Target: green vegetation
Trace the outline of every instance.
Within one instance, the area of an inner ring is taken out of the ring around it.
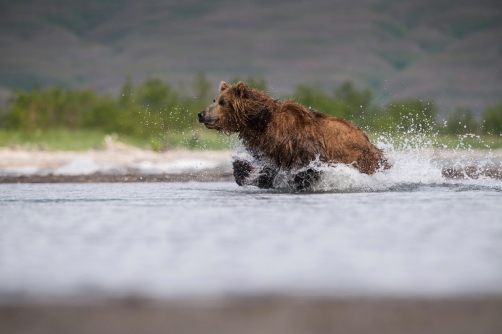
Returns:
[[[432,132],[436,129],[435,118],[435,110],[432,102],[413,99],[405,99],[403,100],[391,102],[383,111],[381,111],[378,117],[369,117],[368,121],[370,126],[377,130],[389,125],[391,129],[397,130],[398,132],[409,133],[428,133]]]
[[[485,125],[484,126],[486,132],[493,135],[498,136],[496,135],[502,136],[502,102],[494,105],[486,109],[484,116]]]
[[[118,98],[99,94],[91,90],[66,90],[59,87],[55,87],[41,90],[37,89],[28,92],[22,91],[16,91],[8,104],[7,109],[0,113],[0,128],[33,130],[38,129],[65,128],[74,129],[89,128],[138,136],[149,135],[153,132],[180,131],[192,128],[196,117],[196,111],[205,107],[210,95],[209,89],[210,85],[203,75],[197,77],[194,83],[195,99],[190,96],[184,96],[169,84],[157,79],[149,79],[136,88],[129,79],[125,82]]]
[[[105,134],[101,131],[97,130],[76,130],[64,129],[42,130],[38,129],[34,131],[30,130],[12,130],[0,129],[0,146],[21,146],[35,148],[57,150],[73,150],[77,151],[86,150],[90,148],[99,148],[103,146]]]
[[[458,108],[448,116],[444,126],[447,133],[452,134],[467,134],[469,133],[474,134],[478,134],[482,133],[481,125],[479,121],[475,117],[471,110],[467,108]]]
[[[110,135],[113,140],[121,142],[138,147],[161,151],[173,148],[184,148],[205,150],[206,149],[214,150],[231,149],[236,146],[237,142],[236,136],[227,137],[219,134],[213,131],[195,130],[176,133],[166,133],[162,135],[145,137],[141,137],[124,135],[119,135],[115,133],[108,133],[101,130],[92,130],[86,129],[72,130],[63,128],[44,130],[39,129],[34,131],[5,129],[0,129],[0,147],[22,147],[53,150],[68,151],[82,151],[90,149],[101,149],[105,147],[105,136]]]
[[[196,149],[229,149],[237,143],[235,136],[227,137],[205,129],[197,120],[197,115],[213,98],[213,86],[207,79],[204,73],[200,71],[193,80],[190,91],[186,92],[156,78],[147,80],[136,86],[127,78],[118,97],[103,95],[91,90],[73,90],[56,87],[26,91],[15,91],[6,107],[0,111],[0,146],[25,145],[61,150],[80,150],[102,147],[105,135],[114,134],[121,141],[134,145],[159,150],[177,147]],[[469,109],[457,108],[444,120],[439,120],[433,101],[410,99],[393,101],[383,108],[375,105],[371,90],[357,88],[352,82],[348,81],[329,92],[318,85],[298,84],[293,94],[294,100],[305,106],[334,116],[349,119],[371,134],[386,133],[396,138],[418,135],[434,136],[438,146],[454,147],[460,143],[475,148],[502,147],[502,102],[486,109],[481,118],[477,118]],[[253,87],[267,91],[267,83],[263,77],[246,77],[245,81]],[[232,78],[230,82],[236,82],[242,78]]]

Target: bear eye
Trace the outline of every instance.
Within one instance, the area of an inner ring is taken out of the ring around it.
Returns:
[[[214,104],[216,102],[214,98],[213,101]]]
[[[221,100],[219,100],[219,105],[224,106],[225,103],[223,99]]]

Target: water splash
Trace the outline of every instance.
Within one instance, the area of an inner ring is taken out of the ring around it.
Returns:
[[[350,165],[321,162],[318,158],[305,167],[297,170],[280,170],[273,182],[274,189],[286,192],[296,192],[294,178],[297,173],[313,170],[319,172],[320,178],[306,191],[317,192],[368,192],[391,191],[406,191],[414,189],[420,186],[464,187],[489,187],[502,190],[502,181],[496,179],[502,177],[502,152],[494,153],[491,149],[480,150],[474,149],[465,139],[472,135],[460,135],[457,142],[446,146],[440,142],[441,138],[435,134],[411,131],[399,136],[388,133],[381,133],[374,142],[378,147],[383,149],[393,168],[386,170],[381,170],[371,175],[363,174]],[[234,157],[244,158],[258,168],[263,167],[264,163],[253,159],[242,147]]]

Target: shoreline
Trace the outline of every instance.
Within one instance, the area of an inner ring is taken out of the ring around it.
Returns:
[[[232,167],[232,158],[241,154],[235,151],[221,151],[176,149],[159,152],[137,148],[108,138],[103,149],[97,149],[79,152],[71,151],[50,151],[17,147],[0,147],[0,183],[84,183],[107,182],[234,182]],[[495,167],[486,168],[481,170],[469,165],[460,168],[448,167],[442,167],[442,174],[445,179],[458,179],[486,177],[496,179],[502,179],[502,149],[491,152],[490,158],[496,161]],[[418,154],[424,154],[445,162],[445,166],[451,165],[451,161],[461,156],[468,156],[471,163],[477,160],[487,159],[488,152],[480,151],[425,151]]]
[[[135,182],[139,183],[144,182],[235,182],[234,176],[232,171],[221,171],[207,170],[205,171],[190,173],[162,173],[158,174],[140,173],[110,174],[99,173],[72,175],[62,175],[52,174],[40,175],[36,174],[24,175],[8,175],[0,176],[0,184],[37,183],[126,183]],[[448,168],[442,168],[442,176],[447,180],[462,180],[467,178],[474,179],[481,177],[502,180],[502,168],[494,168],[479,170],[474,167],[467,167],[462,169]]]
[[[75,303],[20,304],[0,305],[0,332],[13,334],[44,333],[101,333],[105,334],[120,333],[203,333],[211,334],[244,333],[286,333],[290,334],[309,333],[371,333],[375,334],[414,333],[502,333],[502,296],[433,297],[289,297],[272,295],[268,296],[226,298],[213,300],[151,300],[132,297],[99,302]]]
[[[196,173],[185,173],[171,174],[167,173],[157,174],[132,173],[124,174],[106,174],[98,173],[79,175],[56,175],[52,174],[44,175],[22,175],[0,176],[0,184],[27,183],[118,183],[141,182],[234,182],[234,178],[232,172],[223,172],[205,171]]]

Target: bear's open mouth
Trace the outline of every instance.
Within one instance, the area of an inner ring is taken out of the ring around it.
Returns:
[[[216,120],[205,121],[204,124],[207,128],[211,129],[214,128],[214,127],[219,120],[220,119],[214,119]]]

